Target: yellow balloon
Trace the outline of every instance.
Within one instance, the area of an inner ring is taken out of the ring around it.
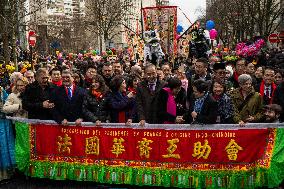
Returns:
[[[59,51],[56,51],[56,55],[60,54],[59,53]]]

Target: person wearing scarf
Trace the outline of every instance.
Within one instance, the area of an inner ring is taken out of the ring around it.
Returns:
[[[245,73],[245,70],[247,62],[245,59],[241,59],[237,60],[235,68],[235,72],[234,70],[233,74],[231,78],[229,78],[229,81],[232,82],[233,86],[233,88],[237,88],[239,87],[238,78],[240,75]]]
[[[274,93],[277,87],[275,83],[274,84],[275,76],[275,71],[271,68],[266,68],[264,72],[264,74],[262,82],[257,86],[256,91],[258,91],[262,97],[263,99],[263,104],[265,105],[272,104],[273,96],[274,98]]]
[[[62,80],[61,73],[61,69],[60,69],[56,67],[54,68],[50,71],[51,79],[52,83],[58,87],[62,86]]]
[[[86,121],[96,123],[96,125],[100,125],[102,121],[103,122],[109,122],[110,119],[107,110],[107,104],[106,95],[109,89],[108,88],[105,84],[103,77],[101,75],[97,75],[93,77],[92,84],[87,95],[86,96],[83,101],[82,110],[83,116]]]
[[[159,92],[157,96],[157,106],[156,104],[157,110],[155,114],[155,118],[158,120],[156,122],[160,124],[172,124],[176,123],[179,124],[184,122],[183,115],[178,115],[177,108],[177,104],[179,103],[176,98],[178,94],[181,89],[182,85],[181,81],[177,77],[173,77],[168,79],[168,83],[166,87],[162,88]]]
[[[216,123],[217,116],[217,112],[218,106],[217,108],[217,103],[209,93],[208,90],[208,86],[207,82],[199,79],[193,82],[193,89],[194,99],[191,100],[190,107],[190,117],[191,123],[196,124],[212,124]]]
[[[133,92],[126,94],[126,82],[123,76],[116,76],[111,80],[110,85],[111,92],[108,97],[108,103],[110,114],[111,122],[114,123],[126,123],[126,125],[131,125],[132,123],[133,115],[134,101],[135,101]]]

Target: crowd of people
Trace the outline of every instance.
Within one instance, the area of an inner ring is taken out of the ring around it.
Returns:
[[[273,50],[263,59],[248,59],[237,57],[227,60],[228,54],[214,54],[206,58],[177,58],[172,62],[165,58],[159,65],[149,61],[132,61],[128,58],[120,58],[106,57],[99,60],[90,59],[89,57],[69,59],[66,55],[65,59],[55,59],[37,62],[32,68],[20,67],[20,72],[10,72],[3,63],[0,74],[0,119],[4,121],[6,116],[45,120],[54,120],[59,124],[66,125],[73,124],[80,125],[84,122],[92,122],[98,126],[104,123],[123,123],[128,126],[138,122],[142,127],[146,124],[188,124],[189,128],[191,124],[237,124],[242,127],[250,123],[275,123],[284,122],[284,69],[284,50]],[[0,153],[0,180],[8,177],[8,168],[14,168],[14,161],[5,166],[5,158],[9,152]]]
[[[15,72],[10,75],[2,71],[1,86],[1,116],[7,115],[32,119],[53,120],[60,124],[67,125],[72,121],[79,125],[83,122],[93,122],[97,125],[104,123],[124,123],[128,125],[138,123],[143,127],[145,123],[154,124],[230,124],[234,123],[244,126],[248,123],[284,122],[284,114],[282,110],[284,106],[284,76],[281,67],[283,54],[283,50],[277,53],[273,51],[268,56],[265,63],[256,62],[239,57],[234,61],[223,61],[222,56],[212,55],[208,58],[176,59],[175,65],[165,60],[158,66],[149,62],[132,62],[127,59],[103,59],[96,61],[87,58],[82,61],[62,61],[44,62],[36,65],[36,71],[28,70],[24,72]],[[10,79],[4,79],[7,75]]]

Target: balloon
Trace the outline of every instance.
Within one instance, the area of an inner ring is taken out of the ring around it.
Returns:
[[[62,57],[62,53],[59,53],[58,55],[58,59],[61,59]]]
[[[217,30],[213,29],[211,29],[209,33],[210,34],[210,38],[211,40],[215,40],[217,36],[218,33]]]
[[[58,56],[59,52],[60,51],[56,51],[56,55]]]
[[[78,55],[79,60],[80,59],[84,56],[80,53]]]
[[[177,25],[177,29],[176,27],[177,31],[177,33],[179,33],[183,32],[183,27],[181,25]]]
[[[100,51],[98,50],[96,50],[96,54],[99,55],[100,53]]]
[[[176,40],[178,40],[179,39],[181,35],[176,34],[178,35],[176,35]]]
[[[96,56],[97,53],[96,50],[92,50],[92,55]]]
[[[206,29],[209,30],[213,29],[215,26],[215,25],[214,21],[210,20],[209,19],[206,23]]]

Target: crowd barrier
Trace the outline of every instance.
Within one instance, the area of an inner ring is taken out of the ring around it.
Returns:
[[[148,125],[141,127],[136,124],[129,126],[122,124],[103,124],[97,127],[92,123],[85,123],[81,126],[61,126],[52,121],[32,120],[17,118],[10,118],[15,123],[16,133],[15,149],[17,168],[28,176],[61,180],[91,181],[100,183],[137,185],[142,186],[156,186],[190,188],[238,188],[277,187],[284,178],[284,124],[250,124],[242,128],[237,125]]]

